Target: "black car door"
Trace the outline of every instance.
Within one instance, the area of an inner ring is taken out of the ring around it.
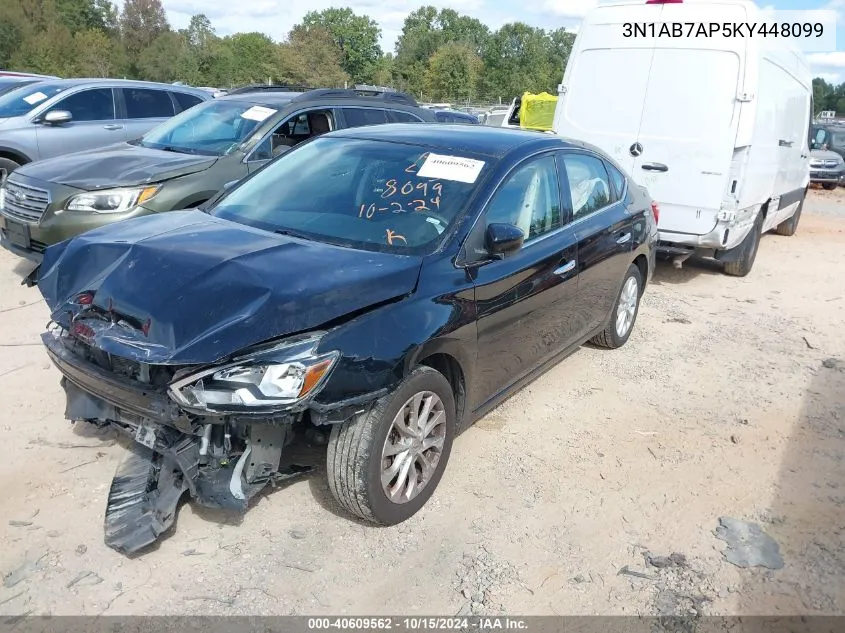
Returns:
[[[623,197],[625,177],[611,166],[615,178],[610,179],[606,163],[598,156],[585,152],[569,150],[562,153],[562,181],[572,209],[573,226],[578,244],[579,266],[579,311],[574,317],[576,339],[583,339],[606,321],[614,305],[625,273],[629,265],[633,242],[634,217],[627,212]]]
[[[478,350],[472,408],[477,409],[571,342],[570,314],[574,308],[577,289],[578,254],[574,232],[567,224],[555,154],[547,153],[524,160],[501,183],[468,239],[466,251],[469,257],[484,257],[483,238],[487,226],[492,223],[510,223],[522,229],[527,238],[521,249],[501,260],[490,262],[476,268],[475,295],[477,314]]]

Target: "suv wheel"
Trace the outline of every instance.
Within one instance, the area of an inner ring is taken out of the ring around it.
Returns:
[[[19,163],[7,158],[0,157],[0,170],[6,170],[7,173],[11,173],[19,167],[21,166]]]
[[[377,402],[369,412],[332,428],[327,449],[327,470],[329,486],[333,495],[343,508],[360,518],[382,525],[393,525],[406,520],[415,514],[431,496],[440,480],[447,464],[455,431],[455,402],[451,387],[443,375],[432,368],[420,366],[407,376],[395,391]]]

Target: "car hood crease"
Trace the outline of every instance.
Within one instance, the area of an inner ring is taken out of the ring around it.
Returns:
[[[152,364],[202,364],[218,361],[253,345],[317,327],[349,314],[412,293],[419,275],[422,258],[356,250],[276,234],[207,215],[199,211],[184,211],[130,220],[87,233],[47,249],[39,271],[38,286],[52,312],[52,319],[67,329],[84,323],[94,346],[118,356]],[[80,305],[77,298],[86,293],[94,293],[93,305]]]
[[[187,175],[208,169],[217,161],[217,156],[201,156],[153,149],[127,143],[121,143],[116,145],[69,154],[25,165],[18,170],[21,175],[45,182],[53,182],[84,190],[91,190],[147,184]]]

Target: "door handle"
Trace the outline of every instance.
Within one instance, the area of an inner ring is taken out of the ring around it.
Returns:
[[[118,130],[123,129],[123,125],[113,124],[107,124],[103,126],[104,129],[109,130]]]
[[[570,272],[575,269],[576,265],[575,259],[570,261],[561,266],[554,270],[554,275],[562,275]]]
[[[780,138],[779,142],[779,146],[784,147],[792,147],[793,143],[792,141],[788,141]]]
[[[640,167],[644,170],[649,171],[665,172],[668,171],[668,167],[664,164],[660,163],[645,163]]]
[[[626,243],[630,241],[631,237],[631,233],[626,233],[622,235],[616,240],[617,244],[621,245]]]

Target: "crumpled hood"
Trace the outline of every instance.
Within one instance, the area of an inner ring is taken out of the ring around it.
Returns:
[[[208,169],[218,158],[214,156],[200,156],[152,149],[126,143],[119,144],[64,155],[28,164],[19,168],[19,174],[46,182],[53,182],[85,190],[89,190],[138,185],[166,180]]]
[[[120,222],[81,235],[46,249],[39,272],[38,286],[52,312],[53,319],[68,329],[85,324],[93,345],[115,355],[153,364],[203,364],[220,360],[254,344],[315,328],[344,315],[410,293],[416,285],[422,258],[361,251],[282,236],[218,218],[195,210],[154,215]],[[81,292],[94,291],[93,307],[76,304]],[[92,318],[95,311],[108,317]]]

